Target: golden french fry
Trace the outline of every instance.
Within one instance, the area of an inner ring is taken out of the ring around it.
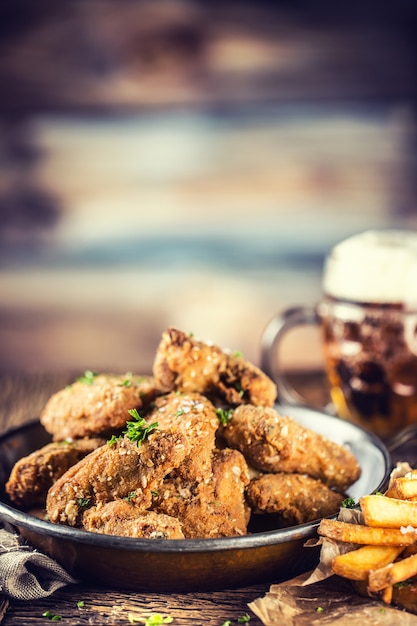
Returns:
[[[385,495],[388,497],[399,499],[408,499],[417,497],[417,473],[408,473],[407,475],[394,479],[389,489]]]
[[[417,540],[417,535],[414,531],[410,532],[403,532],[399,529],[379,528],[367,526],[360,524],[354,524],[323,518],[320,523],[317,530],[318,534],[337,541],[366,545],[391,546],[405,546],[414,544]]]
[[[366,545],[362,547],[343,554],[337,555],[332,562],[332,569],[335,574],[351,580],[367,580],[370,571],[378,569],[392,563],[405,548],[396,546],[382,546]]]
[[[387,604],[391,604],[393,596],[393,586],[391,585],[383,589],[381,598],[383,602]]]
[[[365,524],[372,527],[389,528],[413,527],[417,527],[417,504],[411,501],[396,499],[379,495],[368,495],[360,498],[359,502],[364,518]]]
[[[384,590],[388,587],[404,581],[417,575],[417,554],[395,562],[374,571],[370,572],[368,580],[368,587],[371,592],[376,592]]]

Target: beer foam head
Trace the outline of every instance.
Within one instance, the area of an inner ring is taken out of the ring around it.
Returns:
[[[367,231],[343,241],[334,247],[326,260],[323,279],[323,288],[326,295],[359,302],[372,303],[404,303],[408,305],[417,306],[417,232],[413,231],[387,230]]]

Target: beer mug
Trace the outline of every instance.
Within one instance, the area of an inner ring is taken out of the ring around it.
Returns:
[[[279,347],[284,334],[301,324],[313,324],[319,326],[326,381],[330,396],[332,412],[361,426],[387,442],[409,425],[417,425],[417,232],[392,230],[368,231],[352,237],[335,246],[326,259],[323,275],[323,296],[320,302],[311,306],[294,307],[276,315],[267,326],[262,337],[261,367],[275,380],[278,390],[278,400],[287,403],[301,403],[302,399],[284,377],[279,361]]]

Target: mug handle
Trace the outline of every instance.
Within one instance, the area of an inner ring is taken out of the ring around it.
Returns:
[[[309,306],[300,306],[287,309],[280,313],[278,313],[270,320],[263,333],[261,340],[261,368],[276,384],[278,392],[278,402],[290,404],[306,404],[306,400],[293,388],[282,373],[279,362],[279,344],[285,333],[297,326],[304,325],[319,325],[319,318],[316,307],[311,305]]]

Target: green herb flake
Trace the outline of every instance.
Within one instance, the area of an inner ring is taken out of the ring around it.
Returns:
[[[168,624],[173,622],[173,617],[169,615],[166,616],[156,613],[145,617],[131,613],[129,613],[128,618],[130,623],[141,623],[147,626],[159,626],[164,624]]]
[[[158,427],[158,423],[156,422],[148,424],[145,419],[141,417],[136,409],[131,409],[127,411],[134,419],[134,421],[128,421],[126,424],[127,428],[123,433],[129,440],[137,442],[138,447],[142,443],[151,432]]]
[[[90,370],[86,370],[82,376],[78,378],[78,382],[79,382],[90,385],[93,384],[95,379],[98,374]]]
[[[218,408],[216,411],[217,416],[222,425],[226,426],[230,421],[232,417],[232,413],[233,413],[232,409],[227,409]]]
[[[224,626],[231,626],[232,623],[231,620],[227,620],[221,625]]]
[[[112,435],[110,439],[108,441],[107,439],[107,444],[109,447],[113,447],[121,438],[120,436]]]
[[[124,499],[125,500],[129,503],[131,503],[136,497],[136,491],[133,491],[129,493],[128,494]]]
[[[320,606],[316,608],[316,612],[319,613],[320,613],[324,612],[324,608]]]
[[[183,409],[180,409],[175,412],[175,416],[178,417],[183,415],[187,412]]]
[[[77,602],[77,607],[79,608],[83,608],[85,605],[85,601],[82,600]]]
[[[126,372],[124,380],[120,383],[120,386],[125,387],[130,387],[132,384],[133,373],[131,372]]]
[[[351,509],[355,507],[356,505],[354,498],[349,497],[345,499],[344,499],[341,505],[342,508],[346,508]]]
[[[235,384],[235,388],[238,393],[239,393],[240,397],[242,397],[243,399],[244,394],[244,390],[241,381],[239,381]]]
[[[233,351],[233,356],[237,358],[243,358],[243,353],[240,351],[235,351],[234,353]]]
[[[91,502],[91,498],[89,497],[85,497],[83,498],[79,498],[77,501],[79,507],[81,508],[85,508],[89,507]]]
[[[250,620],[251,619],[249,614],[245,614],[244,616],[238,618],[237,622],[240,623],[248,623]]]
[[[48,610],[43,613],[42,616],[52,621],[60,621],[62,618],[62,616],[55,614]]]

